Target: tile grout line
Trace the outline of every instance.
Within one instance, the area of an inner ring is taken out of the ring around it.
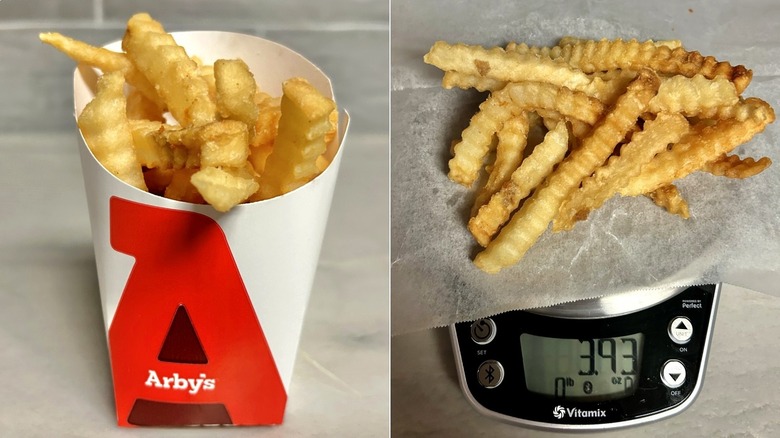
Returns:
[[[363,22],[359,23],[349,22],[282,24],[257,26],[253,23],[241,21],[222,21],[213,25],[206,21],[204,27],[219,27],[226,30],[242,28],[250,29],[261,32],[291,31],[295,32],[308,31],[341,32],[355,31],[378,32],[389,32],[389,27],[386,23]],[[62,21],[56,20],[28,20],[0,21],[0,31],[39,29],[69,29],[73,30],[84,29],[124,29],[127,21],[107,20],[103,17],[103,7],[95,5],[102,0],[95,0],[93,11],[94,17],[88,20],[82,19]],[[181,24],[175,23],[168,26],[172,31],[178,31]]]

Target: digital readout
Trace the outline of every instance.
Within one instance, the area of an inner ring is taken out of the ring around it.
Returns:
[[[640,368],[644,335],[640,333],[610,338],[580,339],[563,339],[537,336],[525,333],[520,336],[521,349],[527,389],[531,392],[571,400],[600,400],[615,399],[632,395],[636,390]]]

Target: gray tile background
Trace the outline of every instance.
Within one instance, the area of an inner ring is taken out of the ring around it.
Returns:
[[[0,436],[215,436],[223,433],[235,436],[387,436],[389,420],[388,296],[389,286],[389,167],[388,163],[389,125],[389,8],[387,0],[188,1],[184,0],[0,0],[0,376],[8,380],[0,391]],[[312,60],[331,77],[339,104],[353,116],[294,374],[285,426],[278,428],[175,430],[120,430],[115,426],[110,374],[100,311],[88,216],[79,161],[72,98],[73,61],[38,41],[38,32],[55,31],[98,45],[121,38],[127,17],[137,11],[148,11],[170,30],[225,30],[257,35],[280,42]]]

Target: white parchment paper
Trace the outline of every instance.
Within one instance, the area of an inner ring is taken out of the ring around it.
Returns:
[[[759,176],[739,181],[697,172],[676,182],[689,204],[692,217],[688,221],[669,214],[644,197],[612,199],[569,232],[555,234],[548,230],[518,265],[491,276],[480,271],[470,262],[479,249],[466,227],[475,192],[447,180],[450,141],[458,137],[486,95],[475,91],[445,90],[440,87],[442,72],[421,60],[435,40],[500,46],[511,40],[537,45],[551,45],[564,35],[593,38],[681,39],[686,48],[753,69],[754,79],[743,95],[760,97],[780,112],[780,3],[769,1],[672,1],[638,2],[571,1],[473,2],[465,0],[446,2],[396,0],[392,4],[392,159],[392,332],[396,334],[487,316],[509,310],[538,307],[641,288],[724,281],[780,297],[780,125],[776,122],[748,143],[735,150],[742,156],[768,156],[776,162]]]

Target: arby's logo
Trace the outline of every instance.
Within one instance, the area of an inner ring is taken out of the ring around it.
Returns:
[[[209,217],[197,213],[154,207],[114,197],[110,201],[111,246],[116,250],[134,257],[135,261],[109,329],[109,346],[115,390],[116,406],[120,425],[253,424],[278,424],[282,422],[287,396],[273,357],[223,232],[217,223]]]

